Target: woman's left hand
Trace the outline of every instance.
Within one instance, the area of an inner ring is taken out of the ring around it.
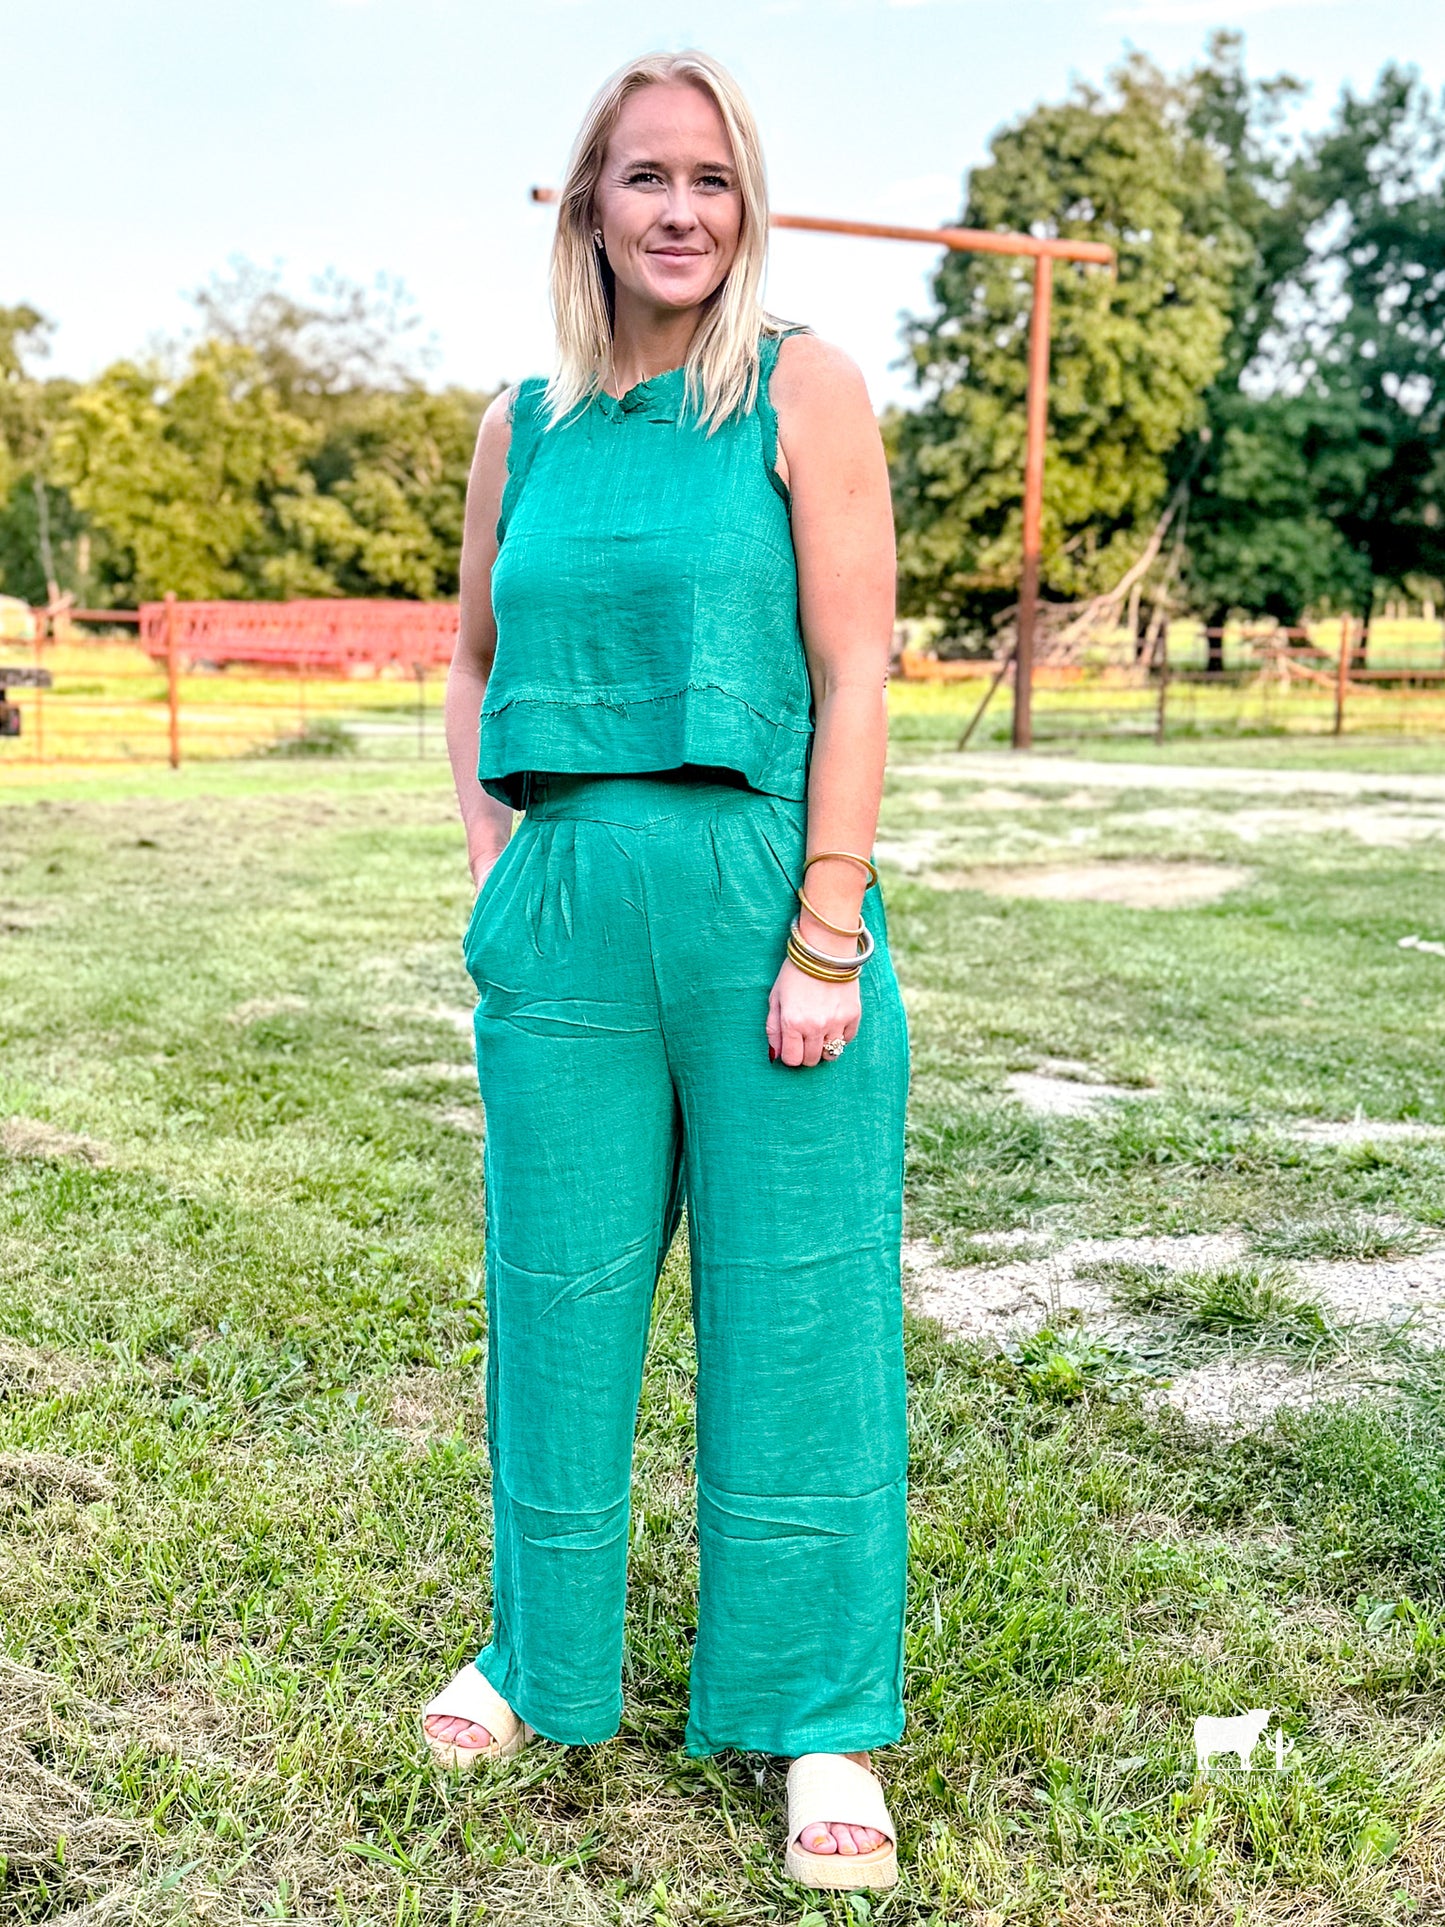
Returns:
[[[825,1041],[841,1038],[851,1044],[861,1022],[861,1000],[858,980],[834,984],[812,977],[785,960],[772,988],[766,1027],[770,1057],[796,1067],[815,1066],[820,1062]]]

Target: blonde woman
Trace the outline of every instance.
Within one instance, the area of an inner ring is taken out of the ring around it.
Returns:
[[[869,1756],[901,1735],[907,1452],[899,1261],[907,1036],[870,855],[882,785],[895,554],[885,457],[862,378],[849,357],[761,308],[768,215],[756,124],[734,80],[706,55],[635,60],[605,84],[589,108],[568,168],[551,262],[558,365],[498,398],[482,423],[467,503],[460,638],[446,694],[449,745],[477,895],[463,950],[477,989],[477,1063],[487,1126],[487,1415],[494,1521],[492,1628],[488,1645],[424,1710],[428,1743],[448,1766],[512,1754],[532,1736],[595,1745],[618,1731],[633,1435],[655,1282],[685,1204],[697,1349],[698,1617],[684,1748],[696,1757],[735,1747],[790,1757],[787,1872],[817,1887],[883,1887],[896,1881],[895,1831]]]

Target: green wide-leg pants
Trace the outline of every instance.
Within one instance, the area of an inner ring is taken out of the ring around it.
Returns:
[[[555,1742],[596,1744],[619,1730],[632,1447],[655,1284],[684,1203],[688,1218],[697,1356],[698,1619],[684,1747],[694,1757],[733,1747],[787,1755],[885,1746],[901,1735],[907,1449],[899,1253],[908,1038],[877,889],[863,899],[877,951],[862,971],[860,1033],[836,1061],[795,1069],[769,1059],[764,1023],[805,856],[804,805],[714,780],[608,776],[548,778],[481,889],[463,947],[479,996],[474,1029],[486,1122],[487,1419],[494,1515],[493,1628],[476,1665],[522,1718]]]

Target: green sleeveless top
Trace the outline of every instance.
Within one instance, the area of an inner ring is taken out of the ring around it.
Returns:
[[[497,799],[525,809],[532,772],[636,774],[694,764],[735,771],[751,788],[803,799],[813,727],[812,697],[802,642],[788,489],[776,472],[777,425],[768,390],[781,336],[763,335],[756,408],[708,433],[686,401],[683,368],[643,381],[618,399],[601,392],[548,429],[538,413],[546,378],[530,377],[517,388],[491,591],[498,642],[480,716],[478,780]]]

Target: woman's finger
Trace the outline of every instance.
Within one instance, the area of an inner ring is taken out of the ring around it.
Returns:
[[[784,1021],[782,1025],[780,1055],[783,1062],[791,1066],[800,1066],[804,1060],[804,1039],[802,1031],[796,1026]]]
[[[779,1013],[777,993],[775,989],[770,996],[765,1029],[770,1052],[776,1054],[780,1051],[782,1038],[781,1018]]]

